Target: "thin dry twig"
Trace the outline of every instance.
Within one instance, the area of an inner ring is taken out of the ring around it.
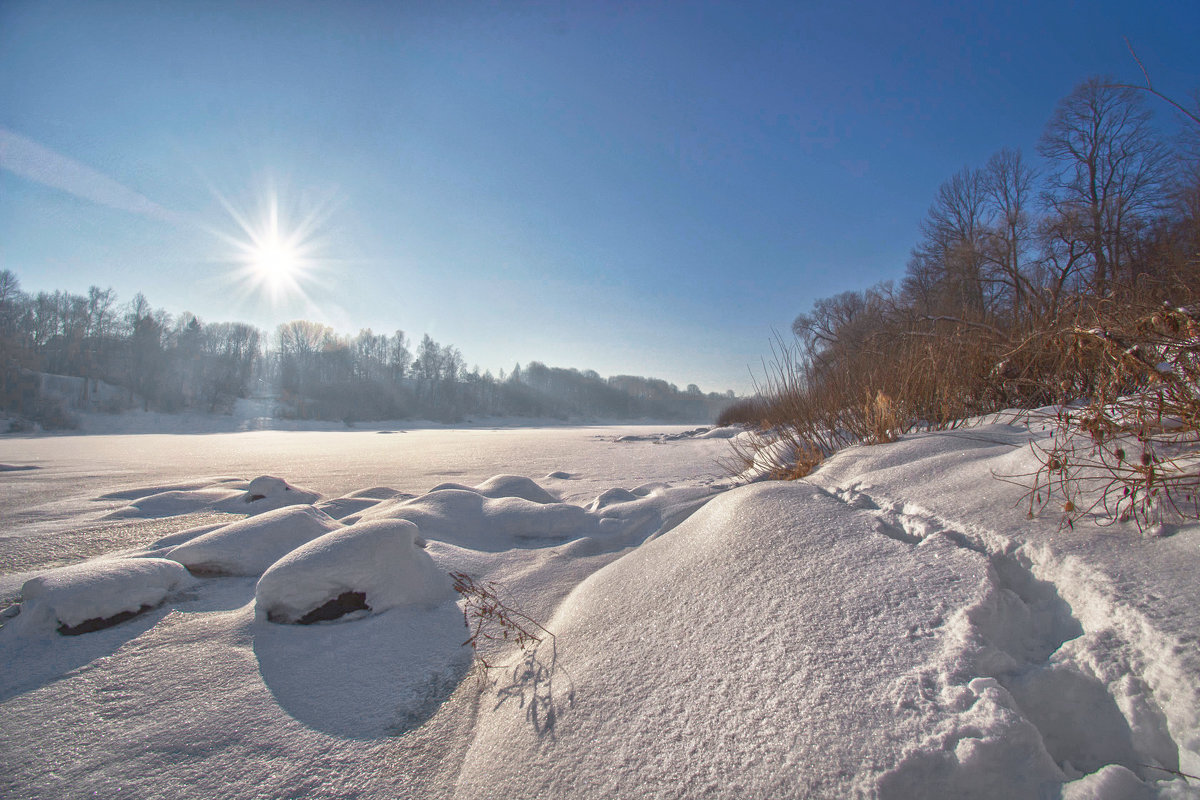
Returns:
[[[460,572],[450,572],[454,590],[464,599],[463,612],[464,622],[470,634],[464,645],[471,645],[477,661],[485,671],[494,667],[481,652],[481,643],[489,641],[500,641],[511,642],[523,652],[532,645],[535,649],[546,637],[554,640],[554,634],[532,618],[508,604],[501,597],[502,587],[494,582],[477,580],[468,574]]]

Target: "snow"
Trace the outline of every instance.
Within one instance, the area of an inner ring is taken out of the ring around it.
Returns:
[[[313,506],[287,506],[234,522],[198,536],[169,550],[166,557],[181,563],[194,573],[252,576],[260,575],[275,562],[296,548],[322,535],[341,527],[341,523]]]
[[[740,426],[734,425],[730,426],[715,427],[702,433],[698,434],[696,438],[707,439],[731,439],[745,432],[746,429]]]
[[[449,482],[440,484],[430,491],[445,489],[460,489],[474,492],[488,498],[519,498],[541,504],[557,502],[557,498],[529,478],[515,475],[496,475],[474,487],[469,487]]]
[[[560,541],[566,537],[576,537],[591,532],[594,522],[582,508],[570,504],[527,500],[520,497],[502,497],[491,499],[475,491],[466,489],[440,488],[413,499],[382,503],[358,516],[360,520],[401,519],[416,523],[424,537],[468,547],[491,550],[512,548],[520,542],[547,541]]]
[[[428,605],[452,601],[453,595],[448,578],[418,545],[419,532],[415,524],[400,520],[381,520],[362,523],[328,533],[297,548],[274,563],[260,578],[255,589],[256,614],[259,619],[294,622],[345,592],[361,593],[370,613],[380,613],[396,607]]]
[[[156,558],[139,559],[101,559],[50,571],[26,581],[21,588],[22,604],[17,626],[25,634],[48,632],[60,627],[73,628],[89,620],[110,618],[122,614],[135,614],[158,605],[172,593],[192,584],[191,576],[177,562]]]
[[[0,544],[0,597],[20,598],[19,612],[0,613],[0,795],[7,797],[588,797],[1200,798],[1200,738],[1200,622],[1195,613],[1200,524],[1174,522],[1153,538],[1129,524],[1063,526],[1052,506],[1031,520],[1021,478],[1038,465],[1028,443],[1050,435],[1037,421],[993,418],[960,430],[905,436],[893,444],[850,448],[830,458],[803,481],[736,484],[716,463],[729,456],[730,440],[685,428],[417,431],[401,436],[267,432],[193,437],[189,464],[177,466],[171,437],[10,437],[5,461],[40,469],[6,472],[0,506],[10,527]],[[187,581],[146,603],[135,579],[76,602],[78,613],[160,607],[93,634],[60,636],[24,575],[51,584],[76,570],[106,576],[125,564],[164,564]],[[523,650],[502,639],[480,643],[491,670],[474,669],[460,606],[445,586],[451,571],[468,573],[552,633]],[[243,478],[194,478],[188,474],[279,475],[314,489],[309,503],[252,514]],[[285,625],[346,592],[362,592],[366,608],[324,625]],[[194,495],[112,520],[105,515],[157,494],[237,491],[237,511]],[[69,550],[102,558],[50,570]],[[166,555],[194,567],[222,574],[196,582]]]

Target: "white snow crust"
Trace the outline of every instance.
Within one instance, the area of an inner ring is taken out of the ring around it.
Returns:
[[[363,593],[371,613],[381,613],[395,607],[438,604],[454,597],[448,577],[418,545],[418,530],[415,524],[401,520],[379,520],[362,523],[328,533],[293,550],[271,566],[257,582],[255,593],[256,615],[261,620],[270,618],[293,622],[345,592]]]
[[[714,465],[731,444],[694,430],[416,431],[384,438],[353,433],[256,433],[202,438],[212,457],[194,470],[282,474],[335,499],[254,514],[243,479],[194,479],[163,469],[145,490],[120,488],[132,470],[85,437],[13,439],[6,460],[42,468],[5,473],[10,534],[0,541],[0,593],[21,603],[0,612],[0,797],[649,798],[1197,798],[1200,772],[1200,621],[1195,612],[1200,524],[1172,524],[1151,538],[1127,523],[1064,526],[1052,506],[1032,518],[1020,478],[1038,466],[1028,443],[1050,435],[1034,421],[994,418],[954,431],[904,436],[893,444],[842,450],[802,481],[736,484]],[[450,571],[468,573],[550,632],[524,650],[500,637],[480,643],[492,670],[474,672],[461,608],[445,587]],[[280,625],[266,616],[299,617],[346,591],[362,592],[370,608],[327,625]],[[50,596],[76,621],[161,603],[157,611],[91,634],[58,636]],[[148,502],[140,516],[96,517],[158,494],[234,491],[236,512],[194,495]],[[145,464],[168,463],[171,441],[109,439]],[[110,556],[24,580],[35,564],[61,563],[68,544],[95,556],[108,541]],[[189,566],[235,576],[195,581],[174,561],[144,556],[165,554]],[[160,584],[117,573],[158,564]],[[79,484],[82,462],[115,477]],[[38,505],[35,499],[75,485],[72,496]],[[260,461],[232,462],[251,445],[263,450]]]

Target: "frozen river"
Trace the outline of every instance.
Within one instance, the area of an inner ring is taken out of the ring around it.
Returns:
[[[0,438],[0,552],[0,599],[12,598],[22,576],[41,568],[69,563],[118,549],[144,546],[168,534],[202,522],[195,514],[161,519],[113,520],[104,517],[129,501],[112,495],[143,489],[161,490],[202,483],[218,475],[249,479],[268,473],[330,498],[378,485],[418,495],[445,481],[474,485],[498,473],[530,476],[569,503],[584,504],[611,487],[630,488],[651,482],[707,486],[727,475],[718,462],[730,452],[727,439],[658,440],[657,436],[687,430],[684,426],[594,426],[588,427],[313,432],[305,431],[265,431],[209,434],[65,435]],[[568,478],[546,479],[550,473],[567,473]]]

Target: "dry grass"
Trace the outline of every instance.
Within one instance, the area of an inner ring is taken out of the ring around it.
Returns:
[[[853,351],[816,353],[778,342],[755,409],[761,434],[753,444],[740,444],[732,467],[789,480],[805,476],[824,458],[851,444],[885,444],[910,431],[954,428],[973,417],[1010,408],[1059,407],[1050,419],[1055,431],[1048,446],[1034,448],[1040,467],[1029,475],[1011,476],[1028,488],[1031,513],[1053,506],[1061,510],[1069,523],[1085,515],[1107,520],[1133,520],[1140,526],[1200,517],[1200,305],[1162,303],[1163,287],[1142,287],[1139,291],[1097,300],[1081,297],[1045,318],[1031,319],[1004,331],[982,322],[950,318],[894,320]],[[1175,293],[1191,299],[1189,290],[1176,288]]]

